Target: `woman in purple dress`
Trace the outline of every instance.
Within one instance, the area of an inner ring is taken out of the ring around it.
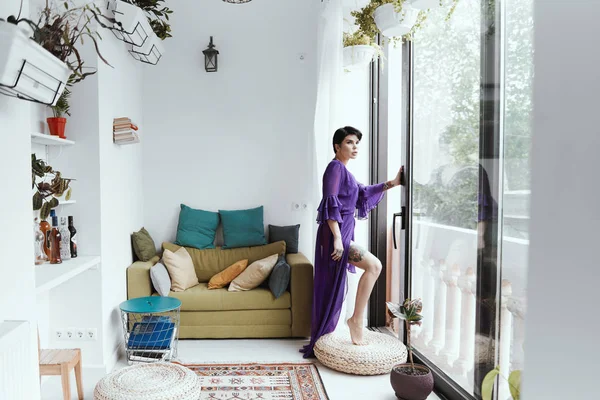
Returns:
[[[334,331],[338,321],[346,292],[347,272],[356,273],[355,267],[365,270],[358,283],[354,314],[347,321],[353,344],[364,345],[362,324],[364,311],[373,287],[382,269],[382,264],[375,256],[354,242],[355,211],[359,219],[366,219],[368,214],[382,199],[385,191],[401,184],[402,168],[394,180],[370,186],[361,185],[346,168],[348,161],[357,157],[359,143],[363,134],[355,128],[347,126],[336,131],[333,138],[335,157],[329,164],[323,176],[323,198],[319,207],[317,220],[319,224],[316,241],[314,285],[311,336],[310,343],[301,350],[305,358],[314,356],[313,346],[321,336]]]

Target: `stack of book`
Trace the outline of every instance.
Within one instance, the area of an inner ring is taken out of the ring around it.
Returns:
[[[121,117],[119,118],[115,118],[113,122],[113,139],[114,143],[123,145],[124,144],[128,144],[139,143],[139,137],[137,132],[138,128],[129,118],[125,117]]]

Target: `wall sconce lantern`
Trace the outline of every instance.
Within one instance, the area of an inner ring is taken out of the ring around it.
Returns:
[[[203,53],[205,57],[205,68],[206,72],[216,72],[218,68],[218,57],[219,51],[215,49],[213,42],[213,38],[211,35],[209,45],[207,49],[203,50]]]

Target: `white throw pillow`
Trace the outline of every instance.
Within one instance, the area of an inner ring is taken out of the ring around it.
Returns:
[[[159,262],[150,268],[150,275],[152,283],[156,291],[162,296],[168,297],[171,289],[171,280],[168,272],[164,264]]]

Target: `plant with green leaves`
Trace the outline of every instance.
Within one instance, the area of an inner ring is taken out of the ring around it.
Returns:
[[[32,200],[34,211],[40,210],[40,220],[46,220],[52,209],[59,205],[58,197],[65,195],[65,200],[69,200],[71,196],[70,182],[74,179],[67,178],[63,178],[60,171],[56,171],[42,159],[37,159],[36,155],[31,153],[32,177],[32,189],[35,189]]]
[[[343,47],[347,47],[364,45],[373,47],[375,51],[377,58],[382,59],[384,58],[384,54],[382,48],[372,39],[366,36],[362,31],[358,30],[352,33],[343,32]]]
[[[408,0],[371,0],[369,4],[357,11],[352,11],[351,14],[355,19],[355,24],[359,27],[359,31],[374,41],[376,37],[380,32],[375,22],[374,13],[377,8],[386,4],[394,4],[395,11],[402,14],[403,5]],[[394,44],[399,40],[411,40],[415,32],[421,28],[427,17],[427,11],[420,11],[417,20],[409,33],[400,38],[389,38]]]
[[[70,111],[70,107],[69,100],[71,93],[68,85],[59,98],[54,106],[50,106],[51,109],[55,118],[61,118],[66,115],[71,116]]]
[[[502,375],[500,371],[500,367],[497,367],[486,374],[482,383],[481,393],[483,400],[491,400],[494,384],[498,375],[508,382],[510,392],[513,400],[520,400],[521,375],[521,371],[519,370],[512,371],[507,379]]]
[[[359,28],[362,33],[373,40],[380,32],[375,22],[374,13],[377,8],[386,4],[393,4],[396,12],[403,15],[403,8],[405,3],[410,0],[371,0],[369,4],[360,10],[350,12],[355,19],[355,23]],[[415,33],[423,27],[428,15],[428,10],[421,10],[418,15],[417,19],[410,32],[400,38],[388,38],[395,44],[399,41],[409,41],[413,40]],[[444,7],[450,4],[449,10],[445,20],[449,20],[457,7],[459,0],[440,0],[440,6]]]
[[[163,5],[166,0],[122,0],[125,2],[137,6],[147,13],[150,25],[157,36],[162,40],[172,37],[171,33],[171,27],[169,23],[169,15],[173,13],[169,8]]]
[[[415,368],[413,358],[411,342],[411,327],[414,325],[421,325],[423,317],[421,313],[423,307],[421,299],[410,300],[408,297],[403,304],[398,304],[390,302],[386,302],[387,307],[389,312],[392,317],[404,320],[407,332],[407,346],[412,372],[415,373]]]

